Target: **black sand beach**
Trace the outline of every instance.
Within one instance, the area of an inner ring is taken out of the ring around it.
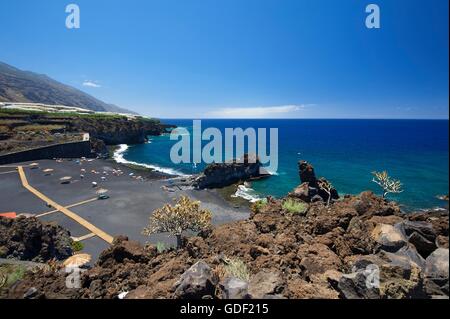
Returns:
[[[143,227],[147,225],[151,212],[167,203],[171,203],[173,199],[183,194],[202,202],[202,206],[212,211],[214,224],[220,224],[235,220],[246,219],[249,214],[249,210],[245,208],[236,208],[215,191],[206,190],[202,191],[188,190],[169,191],[164,186],[170,185],[171,181],[167,178],[161,178],[161,174],[155,174],[134,170],[109,160],[93,159],[95,160],[46,160],[36,161],[38,168],[31,168],[28,163],[13,164],[8,167],[0,167],[0,212],[14,212],[34,215],[43,221],[56,223],[69,230],[74,238],[85,236],[91,232],[74,220],[59,212],[48,213],[55,209],[48,207],[46,203],[23,187],[19,175],[12,166],[17,165],[22,165],[27,179],[31,186],[55,202],[65,207],[78,204],[68,209],[111,236],[125,235],[142,243],[150,242],[154,244],[161,242],[167,246],[175,244],[175,239],[165,234],[155,234],[149,238],[141,234]],[[100,238],[96,236],[82,241],[84,245],[83,251],[92,255],[94,262],[98,256],[109,244]],[[96,199],[98,189],[107,189],[110,198],[103,200]],[[69,184],[61,184],[60,178],[68,176],[73,178]],[[118,174],[113,171],[121,169],[122,174]],[[93,187],[92,182],[97,182],[98,187]],[[53,169],[52,173],[44,173],[49,169]],[[49,213],[43,216],[38,215]]]

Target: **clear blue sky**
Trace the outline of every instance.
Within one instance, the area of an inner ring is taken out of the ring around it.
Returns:
[[[39,0],[0,1],[0,60],[20,68],[46,74],[60,81],[83,90],[103,100],[148,115],[166,118],[235,117],[379,118],[448,118],[449,51],[448,42],[448,0],[244,0],[127,0]],[[381,30],[370,30],[365,27],[365,6],[374,2],[381,7]],[[81,30],[65,29],[65,6],[70,3],[79,4],[81,11]]]

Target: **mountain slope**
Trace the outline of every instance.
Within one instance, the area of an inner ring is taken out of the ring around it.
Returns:
[[[42,104],[74,106],[80,107],[96,111],[105,111],[129,113],[133,112],[101,101],[88,94],[69,86],[56,81],[45,75],[21,70],[4,63],[0,62],[0,102],[44,103]]]

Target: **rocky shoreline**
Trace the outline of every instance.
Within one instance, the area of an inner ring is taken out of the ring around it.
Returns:
[[[316,179],[312,166],[300,162],[301,196],[295,190],[283,199],[270,198],[254,206],[249,219],[216,226],[195,236],[183,239],[183,248],[160,251],[152,245],[143,246],[124,237],[117,237],[113,245],[102,253],[96,265],[81,274],[81,289],[68,289],[65,285],[66,274],[63,268],[26,273],[23,279],[1,293],[6,298],[25,298],[31,295],[26,293],[33,289],[32,298],[116,298],[120,295],[130,299],[139,298],[222,298],[226,299],[245,298],[342,298],[346,299],[365,298],[373,299],[394,298],[448,298],[448,267],[449,211],[404,213],[397,204],[377,196],[370,192],[364,192],[357,196],[349,195],[328,197],[322,193],[315,194]],[[305,209],[297,213],[290,211],[285,204],[289,201],[303,205]],[[308,197],[303,197],[307,189]]]

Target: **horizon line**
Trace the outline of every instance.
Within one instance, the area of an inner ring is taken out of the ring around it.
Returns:
[[[167,120],[399,120],[430,121],[449,121],[449,118],[216,118],[210,117],[212,118],[178,117],[155,117],[155,118]]]

